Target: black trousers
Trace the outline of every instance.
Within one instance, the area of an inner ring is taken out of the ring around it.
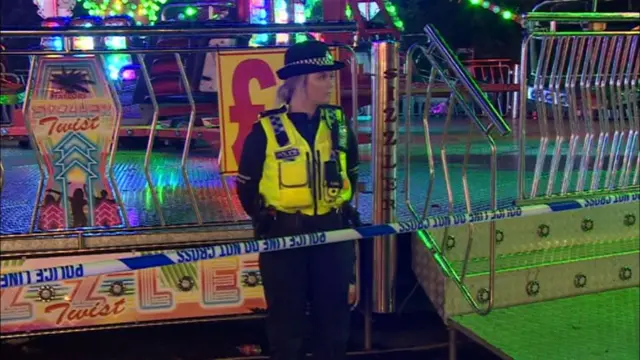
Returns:
[[[346,351],[349,334],[350,318],[350,310],[348,300],[349,285],[352,278],[355,255],[353,241],[260,254],[260,268],[268,310],[267,329],[272,359],[277,360],[301,360],[305,355],[303,344],[306,335],[311,335],[314,359],[337,360],[346,358]],[[285,217],[279,218],[269,232],[269,237],[290,235],[320,231],[327,231],[343,228],[341,215],[336,214],[313,217],[299,216],[295,219]],[[306,304],[310,304],[312,333],[307,334]]]

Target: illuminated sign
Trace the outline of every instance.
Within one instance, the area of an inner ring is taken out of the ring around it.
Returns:
[[[34,285],[6,288],[0,290],[0,332],[4,335],[21,332],[68,329],[73,328],[125,324],[259,313],[266,310],[258,258],[258,253],[131,271],[67,280],[59,279],[46,285]],[[70,271],[77,271],[82,267],[68,264],[78,264],[144,255],[140,252],[118,253],[64,257],[3,260],[0,267],[3,273],[24,272],[34,269],[57,268],[63,265]],[[351,284],[349,294],[349,302],[353,304],[356,297],[356,286]],[[53,276],[49,273],[42,276]]]
[[[117,115],[117,103],[109,87],[100,63],[93,57],[51,57],[37,59],[36,68],[30,79],[33,91],[25,106],[26,121],[48,174],[45,190],[40,206],[38,225],[41,230],[50,230],[99,226],[116,226],[122,223],[118,207],[115,201],[108,176],[107,163],[116,129]]]
[[[249,314],[266,307],[261,282],[257,254],[126,272],[68,280],[62,280],[43,286],[38,285],[3,289],[0,295],[0,330],[3,334],[26,331],[46,330],[150,321],[194,318],[199,317]],[[64,264],[106,260],[142,254],[121,253],[113,254],[21,260],[17,262],[2,261],[2,272],[57,266]],[[45,300],[43,290],[47,289]]]
[[[536,94],[541,93],[543,98],[542,102],[549,104],[555,104],[554,97],[556,93],[552,91],[547,89],[541,90],[543,91],[537,90],[533,87],[528,87],[527,96],[528,94],[528,99],[533,101],[537,101],[537,97]],[[566,107],[570,104],[568,104],[567,94],[562,92],[557,93],[558,101],[561,106]]]

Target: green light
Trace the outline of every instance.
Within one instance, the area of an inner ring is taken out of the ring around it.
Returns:
[[[387,7],[387,9],[390,15],[396,15],[397,13],[397,11],[394,5],[391,5]]]
[[[196,15],[198,10],[193,7],[187,7],[185,10],[185,15],[190,17]]]
[[[348,5],[347,4],[345,11],[345,15],[347,19],[352,19],[352,10],[350,6]]]
[[[386,0],[385,1],[385,8],[389,14],[393,22],[393,24],[398,30],[403,31],[404,29],[404,25],[401,19],[399,19],[396,8],[390,1]]]
[[[520,21],[518,16],[511,11],[507,10],[503,10],[500,6],[493,4],[491,2],[484,0],[468,0],[471,5],[477,6],[481,6],[485,9],[489,10],[507,20],[511,20],[516,22]]]
[[[104,17],[111,15],[121,15],[126,14],[135,18],[135,19],[144,23],[158,18],[161,8],[161,4],[167,3],[167,0],[78,0],[78,3],[82,4],[83,7],[88,10],[90,14],[95,16]]]
[[[297,33],[299,34],[295,34],[295,43],[300,43],[304,42],[308,40],[306,34],[301,34]]]

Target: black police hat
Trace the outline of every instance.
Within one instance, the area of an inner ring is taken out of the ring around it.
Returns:
[[[313,40],[295,44],[288,49],[285,54],[285,65],[276,72],[279,78],[282,80],[296,76],[328,71],[333,71],[341,69],[346,65],[343,62],[335,61],[329,51],[329,47],[323,42]]]

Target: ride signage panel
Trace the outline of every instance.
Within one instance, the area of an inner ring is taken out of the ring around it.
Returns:
[[[220,162],[222,172],[226,174],[236,174],[238,170],[238,164],[245,139],[258,117],[260,112],[275,108],[276,89],[282,82],[275,73],[284,63],[284,54],[287,49],[280,49],[232,50],[226,51],[222,50],[218,54],[218,96],[221,132],[221,157]],[[335,90],[332,97],[331,104],[340,104],[340,89],[339,76],[336,76]],[[338,58],[338,49],[334,47],[331,51],[334,58]]]
[[[0,293],[0,334],[5,335],[22,332],[133,323],[163,320],[174,320],[204,317],[257,313],[264,312],[266,305],[264,300],[257,254],[247,255],[182,264],[63,281],[64,273],[43,271],[42,276],[53,282],[43,285],[36,285],[2,289]],[[2,261],[2,272],[44,268],[142,255],[142,253],[118,253],[112,254]]]
[[[27,100],[25,113],[27,124],[48,175],[37,221],[38,227],[42,230],[120,225],[122,221],[107,174],[107,165],[116,130],[118,113],[117,99],[111,91],[104,73],[102,64],[94,57],[39,57],[33,74],[30,80],[32,92]]]
[[[144,255],[149,253],[130,252],[66,257],[3,260],[0,265],[3,274],[39,269],[44,269],[35,276],[49,282],[45,284],[18,286],[0,290],[0,334],[6,336],[17,333],[62,330],[72,328],[130,324],[155,321],[166,321],[248,314],[265,313],[266,307],[258,259],[259,254],[249,254],[104,275],[70,279],[64,278],[78,271],[78,264]],[[356,287],[354,282],[350,287],[349,300],[352,305],[356,298]],[[6,281],[21,281],[17,277]],[[66,270],[57,271],[61,265]]]

